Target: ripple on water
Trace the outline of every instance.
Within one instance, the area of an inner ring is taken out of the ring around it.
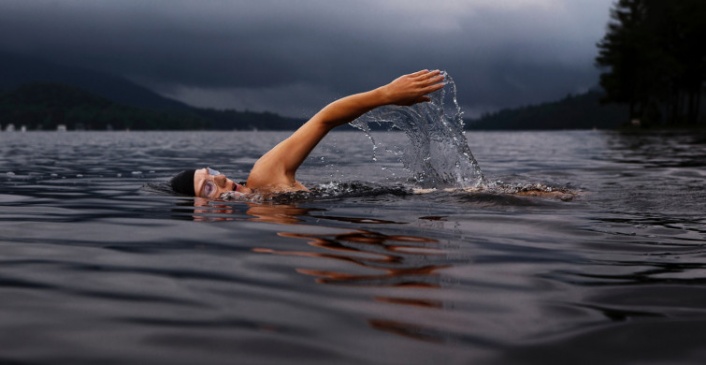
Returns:
[[[319,165],[306,163],[301,172],[313,193],[284,196],[281,201],[210,201],[167,195],[140,188],[149,182],[163,182],[182,168],[210,164],[237,176],[247,169],[263,148],[284,136],[280,133],[56,133],[36,132],[22,138],[34,138],[32,149],[0,132],[0,169],[16,175],[0,174],[0,312],[0,361],[45,364],[119,362],[229,364],[235,360],[247,363],[563,363],[569,360],[579,363],[700,363],[706,313],[704,299],[704,199],[696,159],[705,145],[692,142],[687,150],[664,141],[664,136],[643,137],[597,132],[468,133],[487,177],[483,186],[420,191],[415,177],[399,167],[393,180],[388,173],[401,163],[380,153],[376,162],[364,161],[368,149],[348,132],[339,134],[337,149],[353,153],[326,154],[326,158],[365,175],[321,174]],[[393,146],[408,143],[405,134],[389,133],[383,141]],[[571,201],[531,194],[576,193]],[[655,157],[654,153],[677,152],[668,160]],[[60,156],[50,165],[46,156]],[[676,136],[686,143],[694,138]]]

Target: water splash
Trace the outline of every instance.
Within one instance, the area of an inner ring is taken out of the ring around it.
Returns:
[[[396,146],[392,149],[399,150],[400,160],[404,166],[412,172],[414,181],[423,188],[460,188],[477,187],[483,184],[484,177],[468,145],[463,128],[462,112],[456,98],[456,86],[453,80],[447,73],[443,72],[446,84],[444,88],[430,95],[431,101],[427,103],[420,103],[411,107],[391,106],[376,109],[363,115],[349,124],[365,132],[373,144],[373,160],[377,159],[376,153],[380,146],[371,133],[371,124],[386,125],[389,130],[401,130],[408,136],[410,144],[406,146]]]

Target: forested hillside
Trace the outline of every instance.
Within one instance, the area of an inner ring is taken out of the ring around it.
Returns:
[[[296,128],[303,121],[292,118],[287,118],[271,113],[263,113],[213,110],[209,109],[189,108],[182,110],[154,110],[123,105],[93,94],[76,87],[52,83],[34,83],[21,86],[17,89],[0,95],[0,125],[5,126],[12,124],[17,127],[24,126],[30,130],[54,130],[59,125],[64,125],[70,130],[109,130],[113,129],[148,130],[197,130],[208,129],[225,130],[242,129],[279,130]]]
[[[601,105],[600,101],[603,95],[600,91],[590,91],[584,94],[576,95],[570,95],[559,101],[503,110],[485,115],[480,118],[466,121],[466,129],[489,130],[539,130],[562,129],[613,129],[621,126],[628,122],[628,112],[627,107],[611,105]]]
[[[197,108],[163,96],[121,77],[86,69],[55,64],[40,60],[0,52],[0,125],[13,124],[18,127],[22,125],[29,129],[54,129],[59,124],[64,124],[70,129],[95,129],[102,130],[108,128],[145,130],[149,129],[172,130],[176,129],[261,130],[277,130],[294,129],[302,123],[301,119],[284,117],[273,113]]]
[[[104,130],[109,129],[159,130],[178,129],[203,129],[208,127],[209,123],[206,119],[186,111],[160,111],[143,109],[119,104],[75,87],[60,84],[44,83],[35,83],[21,86],[17,89],[0,95],[0,124],[5,125],[25,126],[29,129],[56,129],[58,125],[64,125],[70,129]]]

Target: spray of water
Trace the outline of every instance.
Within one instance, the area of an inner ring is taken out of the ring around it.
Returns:
[[[430,95],[431,101],[426,103],[420,103],[410,107],[390,106],[379,108],[365,114],[350,124],[363,131],[373,143],[373,160],[377,158],[376,154],[379,146],[371,134],[371,124],[374,123],[385,126],[390,130],[402,130],[410,140],[408,145],[394,147],[402,153],[400,159],[404,166],[412,172],[414,181],[422,188],[460,188],[477,187],[484,183],[483,175],[468,145],[463,128],[462,112],[456,98],[456,86],[452,78],[444,72],[446,86],[444,88]]]

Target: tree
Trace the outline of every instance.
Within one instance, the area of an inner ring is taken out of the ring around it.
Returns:
[[[706,27],[706,0],[681,0],[677,1],[655,0],[619,0],[611,10],[611,17],[605,37],[598,43],[599,53],[596,59],[596,66],[606,69],[599,80],[606,93],[605,102],[629,104],[630,119],[639,119],[648,124],[660,123],[665,120],[670,123],[697,123],[700,117],[700,105],[706,77]]]

